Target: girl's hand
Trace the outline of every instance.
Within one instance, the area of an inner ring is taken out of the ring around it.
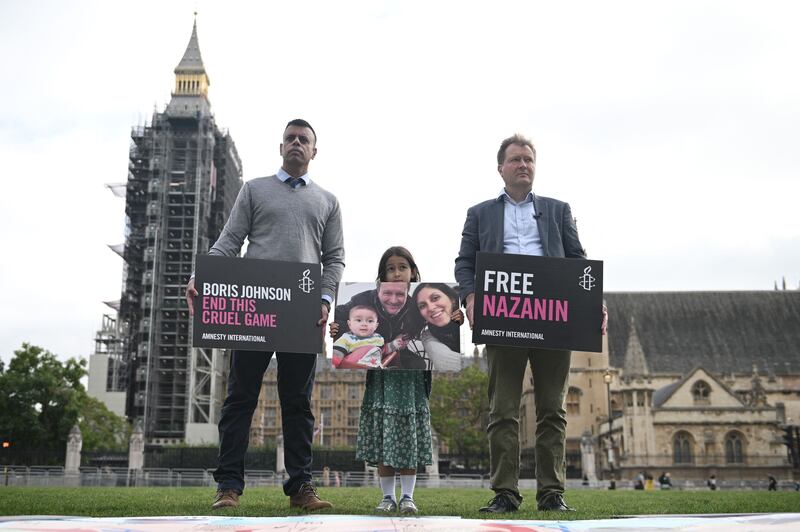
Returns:
[[[463,312],[459,309],[456,309],[451,315],[451,321],[453,321],[459,324],[459,325],[463,324],[464,320],[464,316]]]
[[[331,338],[334,339],[336,338],[339,332],[339,324],[335,322],[331,322],[329,325],[329,333]]]

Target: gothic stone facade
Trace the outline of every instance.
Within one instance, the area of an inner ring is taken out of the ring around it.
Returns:
[[[675,480],[702,480],[713,474],[722,481],[752,480],[764,482],[768,474],[784,480],[792,477],[792,466],[782,439],[783,429],[800,422],[800,300],[800,291],[768,291],[760,292],[704,292],[606,293],[610,317],[609,333],[602,353],[573,353],[569,392],[564,403],[568,421],[567,473],[574,478],[593,468],[602,479],[613,475],[629,480],[643,470],[656,476],[667,470]],[[534,447],[535,410],[529,374],[520,415],[522,448]],[[584,466],[580,441],[593,443],[595,468]],[[604,375],[609,370],[612,420],[609,438],[608,395]]]
[[[324,356],[320,355],[317,362],[317,370],[311,404],[316,421],[314,444],[329,447],[355,447],[358,428],[359,413],[365,385],[365,372],[335,370]],[[277,387],[276,362],[274,358],[264,377],[257,407],[254,415],[250,433],[250,444],[254,446],[270,445],[275,443],[281,431],[281,414]]]

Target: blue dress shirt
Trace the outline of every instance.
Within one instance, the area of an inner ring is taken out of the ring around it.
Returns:
[[[544,254],[538,227],[532,192],[529,192],[527,196],[523,201],[518,203],[508,195],[504,188],[500,196],[504,202],[504,236],[503,249],[505,253],[543,256]]]

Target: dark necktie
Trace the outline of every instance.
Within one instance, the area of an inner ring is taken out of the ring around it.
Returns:
[[[302,179],[298,177],[292,177],[287,180],[288,185],[295,189],[297,188],[304,183]]]

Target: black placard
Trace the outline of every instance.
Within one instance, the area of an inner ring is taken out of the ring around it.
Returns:
[[[194,303],[193,346],[260,351],[274,351],[294,353],[320,353],[322,349],[322,330],[316,324],[320,317],[321,306],[320,283],[320,268],[318,264],[198,255],[196,259],[196,288],[199,294]]]
[[[478,252],[476,259],[476,268],[473,343],[486,344],[602,352],[601,330],[603,290],[603,262],[595,260],[558,258]]]

